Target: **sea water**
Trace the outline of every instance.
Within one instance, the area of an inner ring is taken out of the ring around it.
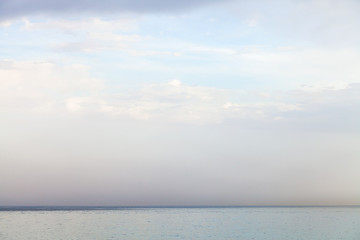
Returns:
[[[106,240],[110,239],[127,240],[140,240],[144,239],[155,240],[189,239],[246,240],[351,240],[360,240],[360,208],[354,207],[241,207],[237,208],[133,208],[70,210],[54,210],[49,209],[32,211],[25,210],[0,211],[0,240]]]

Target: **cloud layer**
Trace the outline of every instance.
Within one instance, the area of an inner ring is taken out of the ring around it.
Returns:
[[[149,1],[145,0],[106,0],[102,1],[94,0],[55,0],[51,1],[45,0],[4,0],[0,2],[0,15],[2,19],[9,18],[32,15],[35,14],[58,13],[75,12],[135,12],[139,13],[156,12],[181,11],[185,9],[190,9],[202,5],[212,4],[217,2],[219,3],[224,2],[219,0],[185,0],[181,1],[173,0],[153,0]]]
[[[15,61],[5,60],[0,62],[0,112],[7,113],[14,112],[43,113],[56,114],[60,113],[73,114],[105,114],[112,118],[128,118],[146,121],[152,121],[172,123],[187,123],[199,125],[219,123],[233,119],[286,124],[295,124],[301,127],[334,130],[339,129],[348,130],[357,128],[357,120],[360,116],[358,111],[360,103],[359,83],[336,85],[327,84],[309,85],[304,85],[296,89],[274,92],[262,92],[242,91],[184,84],[178,80],[171,80],[165,83],[142,84],[136,87],[126,88],[107,83],[103,80],[92,77],[89,73],[90,68],[84,65],[61,65],[55,62]]]

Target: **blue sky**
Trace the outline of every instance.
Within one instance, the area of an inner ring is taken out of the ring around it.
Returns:
[[[98,1],[86,0],[71,1],[19,0],[15,1],[5,0],[0,5],[0,124],[2,135],[0,139],[1,189],[0,205],[24,204],[107,205],[266,204],[360,204],[358,168],[359,146],[360,91],[359,2],[350,0],[272,1],[151,1]]]

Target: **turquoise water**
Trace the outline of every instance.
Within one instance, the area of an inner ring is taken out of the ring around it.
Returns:
[[[231,239],[248,240],[252,239],[259,240],[360,240],[360,208],[353,208],[347,207],[341,208],[303,207],[271,208],[142,208],[99,210],[46,211],[0,211],[0,240],[88,240],[99,239],[103,240],[112,239],[137,240],[146,239],[153,240],[190,239],[215,239],[222,240]]]

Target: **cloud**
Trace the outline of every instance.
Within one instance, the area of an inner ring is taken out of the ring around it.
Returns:
[[[54,48],[59,50],[70,51],[94,52],[101,51],[114,51],[112,50],[131,52],[132,47],[131,44],[136,42],[143,41],[147,39],[147,37],[143,37],[138,35],[126,35],[101,32],[92,32],[87,34],[85,39],[80,41],[70,42],[61,43],[53,45]]]
[[[259,19],[261,18],[257,15],[256,15],[254,16],[253,16],[245,20],[244,23],[248,25],[250,27],[256,27],[259,23]]]
[[[102,1],[94,0],[55,0],[51,1],[43,0],[4,0],[0,2],[0,15],[2,19],[9,18],[32,15],[33,14],[59,13],[70,12],[135,12],[139,13],[156,12],[181,11],[183,10],[214,3],[219,3],[224,2],[219,0],[186,0],[182,1],[172,0],[153,0],[149,1],[145,0],[134,0],[130,1],[126,0],[106,0]]]
[[[12,24],[12,22],[10,21],[0,21],[0,29],[2,27],[6,27],[4,28],[11,26]]]
[[[0,112],[9,112],[54,111],[58,111],[58,105],[62,104],[63,99],[69,96],[86,95],[94,95],[105,86],[102,81],[89,76],[87,66],[76,64],[64,66],[53,62],[45,61],[20,61],[2,60],[0,63]]]
[[[289,120],[301,128],[313,131],[319,131],[351,133],[360,131],[360,128],[358,123],[360,119],[360,83],[353,83],[346,86],[332,85],[314,88],[317,90],[309,88],[293,90],[288,92],[288,101],[294,101],[294,99],[305,107],[305,111],[294,112],[288,115]]]
[[[67,20],[69,19],[54,20],[52,19],[47,21],[41,22],[33,22],[26,18],[23,20],[25,24],[25,29],[30,31],[39,30],[55,30],[71,34],[76,34],[80,32],[87,32],[92,31],[101,32],[124,31],[132,31],[137,29],[137,23],[136,19],[124,18],[110,20],[110,19],[105,20],[100,18],[88,18],[77,20]],[[8,21],[6,21],[2,24],[11,23]]]
[[[62,65],[52,62],[19,61],[2,60],[0,64],[0,112],[28,112],[29,114],[37,112],[46,112],[57,114],[64,112],[83,114],[90,113],[104,113],[114,117],[128,117],[143,120],[156,120],[168,122],[206,123],[222,121],[223,117],[221,113],[224,109],[222,105],[228,100],[229,92],[225,90],[205,87],[184,85],[179,80],[174,80],[161,84],[147,84],[135,90],[123,90],[117,93],[107,90],[112,88],[99,79],[93,78],[89,75],[87,66],[81,65]]]
[[[18,61],[2,60],[0,64],[0,112],[28,112],[29,114],[39,112],[57,114],[79,115],[94,114],[106,115],[110,118],[121,118],[168,123],[185,123],[198,125],[217,124],[229,121],[251,121],[272,124],[296,125],[300,128],[307,129],[315,128],[330,130],[344,130],[349,131],[357,125],[360,114],[356,109],[360,109],[359,83],[343,84],[304,85],[296,89],[283,91],[257,92],[233,89],[225,89],[202,86],[188,85],[178,80],[171,80],[165,83],[151,83],[131,88],[118,88],[99,79],[91,77],[88,67],[83,65],[62,65],[52,62]]]
[[[226,101],[230,93],[225,90],[213,88],[197,86],[190,86],[183,84],[178,80],[172,80],[164,84],[149,84],[144,86],[137,91],[133,92],[130,97],[123,97],[121,96],[113,98],[111,102],[113,103],[112,113],[120,115],[123,114],[129,115],[138,119],[147,119],[161,121],[197,123],[203,124],[217,122],[221,121],[223,117],[221,112],[223,112],[222,103]]]
[[[285,39],[292,42],[300,42],[308,44],[315,44],[319,46],[337,46],[343,48],[351,46],[357,46],[360,38],[360,35],[357,30],[360,26],[360,19],[358,13],[360,9],[359,1],[353,0],[346,0],[342,1],[336,0],[313,0],[309,1],[283,0],[270,2],[265,0],[258,0],[254,1],[236,1],[230,2],[228,8],[234,15],[244,20],[251,27],[255,26],[260,30],[274,34],[280,41]]]
[[[1,83],[0,90],[0,112],[46,112],[59,113],[67,111],[71,114],[101,113],[113,117],[123,117],[141,120],[198,124],[219,123],[229,118],[244,118],[255,119],[271,117],[269,113],[278,111],[282,112],[299,109],[291,104],[277,102],[235,103],[230,101],[237,93],[233,90],[229,90],[200,86],[187,85],[178,80],[172,80],[166,83],[146,84],[134,89],[123,89],[119,92],[107,91],[115,86],[108,86],[104,82],[89,75],[87,66],[81,65],[61,65],[51,62],[17,61],[4,60],[0,62],[0,75]]]

